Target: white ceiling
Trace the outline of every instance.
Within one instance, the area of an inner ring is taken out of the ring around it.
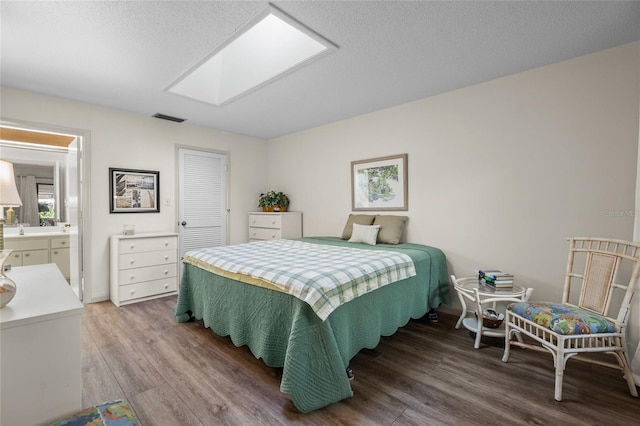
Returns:
[[[188,119],[190,123],[268,139],[444,92],[619,45],[640,40],[640,2],[594,1],[496,1],[277,1],[271,3],[336,44],[339,50],[258,90],[221,108],[180,97],[163,90],[268,4],[264,2],[226,1],[113,1],[28,2],[3,0],[0,4],[1,57],[0,80],[3,85],[151,115],[158,112]]]

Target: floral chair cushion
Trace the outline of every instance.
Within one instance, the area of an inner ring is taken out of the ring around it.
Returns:
[[[541,326],[546,327],[558,334],[565,335],[574,335],[604,333],[611,333],[615,332],[615,324],[604,317],[590,311],[572,306],[562,304],[541,302],[535,303],[522,302],[510,304],[507,308],[516,314],[529,320]]]

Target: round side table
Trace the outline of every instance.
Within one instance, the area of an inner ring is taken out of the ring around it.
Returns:
[[[454,328],[459,329],[461,325],[470,331],[476,333],[474,348],[478,349],[482,335],[493,337],[504,337],[505,333],[504,328],[504,323],[496,328],[490,328],[482,325],[482,315],[483,309],[482,305],[491,305],[491,308],[496,309],[497,304],[502,303],[527,301],[534,289],[523,287],[514,283],[512,288],[508,289],[497,289],[486,284],[481,283],[477,277],[467,277],[457,278],[452,275],[451,279],[460,301],[462,308],[462,312]],[[467,301],[472,304],[473,309],[470,309],[467,305]]]

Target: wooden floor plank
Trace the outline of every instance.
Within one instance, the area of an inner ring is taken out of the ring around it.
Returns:
[[[392,424],[392,426],[423,426],[427,425],[432,426],[447,426],[451,424],[451,423],[437,419],[432,418],[428,418],[423,412],[417,412],[410,408],[406,408],[403,412]]]
[[[165,426],[204,426],[205,424],[198,418],[196,414],[189,410],[180,397],[173,389],[170,384],[166,383],[162,385],[145,391],[130,398],[130,402],[142,425]]]
[[[252,378],[248,377],[238,382],[230,380],[226,370],[211,369],[212,361],[216,357],[208,356],[214,349],[200,346],[187,351],[180,348],[163,339],[159,339],[147,345],[147,358],[154,367],[181,397],[188,408],[198,415],[199,419],[206,424],[234,425],[251,423],[257,418],[265,417],[269,419],[273,419],[273,413],[268,412],[273,403],[268,404],[263,397],[259,400],[252,398],[248,401],[243,397],[245,384]],[[216,365],[226,364],[224,360],[216,359]],[[268,413],[264,414],[255,410],[262,410]],[[265,388],[266,395],[270,393],[268,388]]]
[[[467,331],[453,328],[458,317],[441,313],[439,322],[433,323],[424,318],[411,321],[392,336],[382,337],[377,348],[361,351],[350,361],[356,377],[351,386],[355,396],[307,414],[299,413],[286,395],[279,391],[281,369],[268,367],[245,347],[236,347],[228,337],[217,336],[200,322],[177,324],[173,315],[176,300],[175,296],[115,308],[110,301],[87,305],[83,317],[83,403],[87,406],[115,399],[128,399],[144,425],[197,425],[225,424],[280,425],[293,424],[316,425],[472,425],[505,424],[514,425],[569,424],[625,426],[635,424],[640,417],[640,399],[629,396],[625,381],[618,371],[570,360],[565,373],[564,402],[553,400],[554,374],[552,356],[514,348],[508,364],[501,361],[503,349],[501,339],[485,338],[479,350],[473,349],[473,336]]]
[[[99,403],[106,402],[118,399],[126,400],[126,396],[117,381],[114,375],[106,363],[98,347],[95,343],[88,330],[85,323],[83,323],[82,340],[82,353],[83,407],[88,407]]]
[[[102,352],[106,362],[124,393],[129,398],[137,394],[161,385],[165,382],[161,376],[147,359],[144,345],[134,345],[125,344],[118,346],[111,346],[107,348]]]

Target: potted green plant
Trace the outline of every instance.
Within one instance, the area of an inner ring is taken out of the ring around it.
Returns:
[[[282,192],[268,191],[268,192],[260,194],[258,207],[262,207],[263,212],[286,212],[290,203],[288,196]]]

